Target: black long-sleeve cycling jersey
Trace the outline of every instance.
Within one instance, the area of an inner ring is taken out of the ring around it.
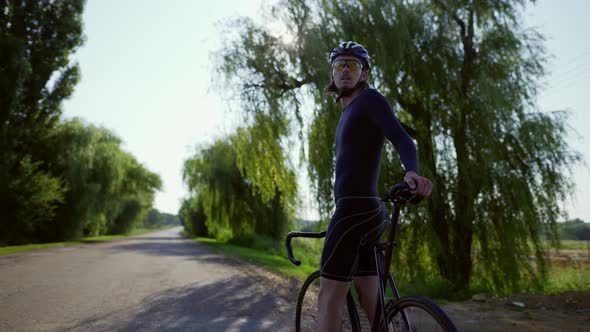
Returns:
[[[364,91],[358,96],[343,110],[336,132],[336,172],[334,188],[335,201],[342,197],[361,196],[377,196],[377,187],[381,164],[381,156],[385,138],[393,143],[398,153],[406,171],[418,171],[417,151],[414,142],[403,128],[393,112],[390,105],[383,95],[372,88]]]

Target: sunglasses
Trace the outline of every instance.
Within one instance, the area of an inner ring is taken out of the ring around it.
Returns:
[[[359,61],[351,59],[339,59],[341,60],[336,60],[332,65],[332,69],[335,69],[339,71],[343,71],[346,66],[350,71],[355,72],[362,69],[362,65]]]

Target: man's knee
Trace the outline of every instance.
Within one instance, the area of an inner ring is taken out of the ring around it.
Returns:
[[[349,288],[349,283],[347,282],[336,281],[330,279],[322,278],[319,292],[318,296],[320,302],[326,301],[332,303],[335,301],[339,302],[344,300],[346,296],[347,292]]]

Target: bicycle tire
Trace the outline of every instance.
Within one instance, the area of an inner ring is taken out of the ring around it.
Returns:
[[[310,315],[304,323],[302,319],[303,305],[305,301],[307,292],[311,284],[318,282],[321,275],[321,271],[317,270],[310,275],[305,281],[300,290],[296,306],[295,331],[298,332],[317,331],[316,319]],[[349,321],[345,322],[346,328],[343,330],[350,330],[353,332],[361,331],[359,315],[351,292],[349,291],[347,295],[346,307]],[[318,309],[315,306],[314,309]]]
[[[387,320],[394,331],[411,331],[415,332],[430,331],[456,332],[457,330],[455,326],[450,319],[442,309],[428,298],[417,295],[403,297],[394,301],[389,301],[386,305],[386,314]],[[408,328],[404,318],[404,314],[410,323],[411,329]],[[379,331],[384,331],[382,321],[380,324]]]
[[[305,281],[300,290],[297,301],[296,308],[296,313],[295,324],[296,332],[303,332],[301,321],[302,311],[303,307],[303,303],[305,299],[305,296],[310,285],[319,278],[321,274],[320,270],[317,270],[310,275]]]

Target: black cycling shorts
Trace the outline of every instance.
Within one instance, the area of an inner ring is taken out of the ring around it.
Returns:
[[[376,197],[345,197],[338,200],[335,212],[330,222],[325,240],[321,258],[321,276],[329,279],[346,282],[351,281],[354,276],[364,276],[377,275],[374,254],[370,245],[376,240],[383,231],[385,225],[384,221],[388,218],[387,210],[380,198]]]

